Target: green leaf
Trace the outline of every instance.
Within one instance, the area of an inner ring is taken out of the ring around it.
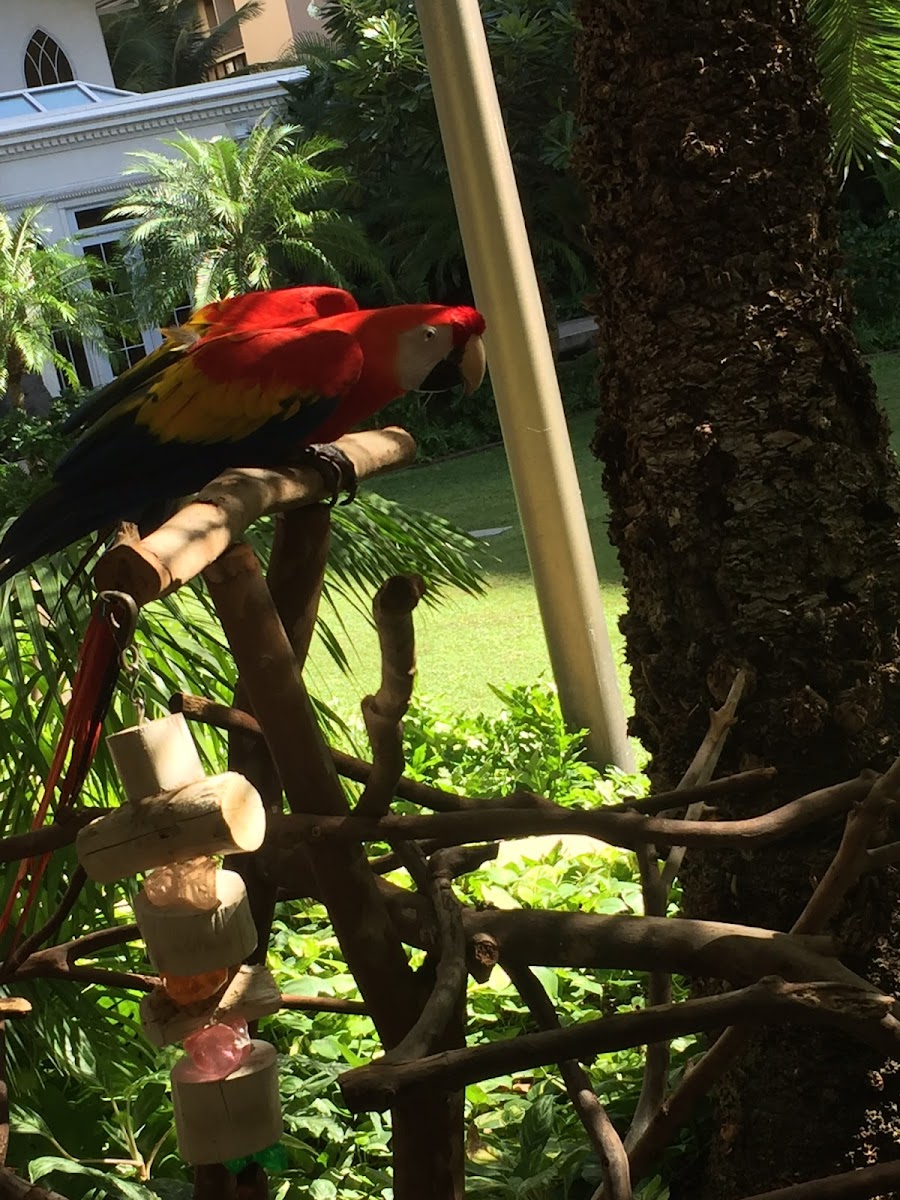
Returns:
[[[891,0],[808,0],[807,13],[818,34],[818,54],[823,93],[832,117],[835,159],[840,170],[845,173],[852,164],[875,158],[897,158],[900,129],[900,8]]]
[[[310,1188],[309,1193],[311,1200],[337,1200],[338,1193],[337,1189],[333,1183],[323,1180],[318,1180],[313,1182]]]
[[[154,1200],[154,1193],[142,1185],[119,1177],[111,1172],[104,1172],[75,1160],[51,1156],[42,1156],[32,1160],[28,1165],[29,1179],[33,1183],[54,1172],[101,1180],[111,1191],[108,1195],[117,1194],[127,1200]]]

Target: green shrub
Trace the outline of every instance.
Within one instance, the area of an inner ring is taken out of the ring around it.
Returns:
[[[855,330],[864,354],[900,348],[900,219],[890,211],[869,221],[855,213],[845,215],[842,237],[846,273],[849,278],[856,315]]]
[[[418,448],[417,460],[419,464],[450,455],[480,449],[501,440],[501,429],[489,377],[479,390],[471,396],[457,396],[450,402],[439,395],[432,396],[410,395],[394,403],[372,423],[380,426],[399,425],[407,429],[416,439]],[[599,405],[596,381],[597,359],[592,350],[575,358],[558,363],[557,370],[565,410],[569,414],[595,409]]]
[[[570,732],[565,726],[555,689],[545,685],[523,685],[504,691],[493,689],[505,706],[498,717],[482,715],[463,716],[440,713],[425,703],[415,701],[403,723],[408,773],[412,778],[473,796],[499,795],[519,789],[535,792],[558,803],[583,805],[607,802],[618,791],[641,796],[648,785],[645,776],[628,776],[614,768],[602,773],[584,761],[584,734]]]

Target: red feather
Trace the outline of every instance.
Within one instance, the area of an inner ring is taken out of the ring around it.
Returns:
[[[59,742],[50,766],[43,793],[31,826],[36,831],[44,824],[58,785],[59,795],[52,807],[55,815],[70,807],[78,797],[97,749],[104,719],[110,704],[119,672],[121,648],[102,600],[92,615],[79,651],[78,664]],[[50,855],[37,859],[9,950],[15,949],[34,901]],[[25,859],[20,863],[0,919],[0,938],[6,933],[24,879],[33,860]],[[70,750],[68,768],[60,786],[63,768]]]

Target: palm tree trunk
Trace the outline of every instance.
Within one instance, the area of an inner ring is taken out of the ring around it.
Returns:
[[[24,398],[23,381],[27,366],[24,356],[18,346],[13,341],[8,347],[6,360],[7,376],[6,399],[12,407],[20,409],[24,406]]]
[[[652,773],[661,784],[677,780],[700,743],[710,706],[721,701],[738,667],[753,681],[721,769],[773,763],[780,771],[780,798],[884,764],[899,749],[900,701],[896,663],[900,644],[900,481],[872,381],[850,333],[838,273],[836,189],[829,167],[829,131],[800,0],[582,0],[579,64],[583,87],[581,173],[592,205],[588,231],[601,277],[594,302],[602,357],[602,406],[595,443],[611,505],[611,533],[623,564],[629,608],[624,620],[636,707],[632,730],[653,754]],[[705,1200],[728,1200],[894,1154],[900,1086],[897,1070],[836,1036],[782,1031],[762,1034],[716,1095],[714,1131],[703,1185],[689,1193]],[[835,842],[831,830],[800,846],[688,861],[683,904],[687,914],[786,928],[798,914]],[[858,888],[837,921],[847,960],[893,995],[900,986],[900,954],[890,943],[900,888],[894,870]]]

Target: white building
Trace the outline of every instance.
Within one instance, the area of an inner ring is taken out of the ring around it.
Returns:
[[[240,136],[282,99],[281,79],[303,77],[303,70],[275,71],[223,79],[191,87],[141,94],[124,92],[115,88],[96,10],[110,5],[110,0],[1,0],[3,36],[0,40],[0,208],[13,215],[30,205],[43,205],[41,220],[53,240],[67,239],[83,251],[105,258],[121,233],[121,227],[101,224],[106,210],[134,184],[134,179],[121,177],[132,151],[164,148],[159,141],[181,131],[195,137]],[[160,343],[158,330],[143,330],[124,340],[110,360],[89,345],[70,347],[80,377],[85,385],[102,383]],[[59,391],[54,371],[45,379],[52,392]]]

